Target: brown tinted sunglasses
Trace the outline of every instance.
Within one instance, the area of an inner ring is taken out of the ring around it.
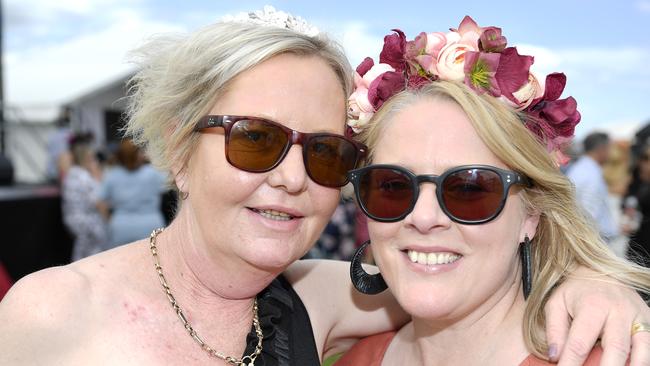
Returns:
[[[202,118],[195,127],[196,132],[206,128],[221,127],[225,129],[225,152],[227,161],[233,166],[244,171],[257,173],[270,171],[279,165],[285,157],[293,144],[303,145],[303,160],[307,174],[315,183],[328,187],[341,187],[348,183],[347,172],[355,168],[367,152],[367,146],[341,135],[329,133],[305,133],[296,131],[278,123],[257,117],[220,115],[209,115]]]

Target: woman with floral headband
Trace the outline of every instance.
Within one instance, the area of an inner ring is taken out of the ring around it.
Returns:
[[[544,338],[544,305],[554,287],[574,274],[570,272],[580,264],[612,277],[630,288],[646,293],[650,292],[650,271],[616,257],[602,241],[591,222],[579,213],[572,186],[557,167],[557,148],[567,142],[580,118],[574,98],[559,99],[565,84],[564,74],[547,75],[544,85],[529,70],[534,58],[517,54],[517,48],[507,46],[499,28],[481,28],[467,16],[457,30],[446,33],[423,33],[408,43],[400,30],[386,38],[379,66],[367,58],[357,70],[356,89],[351,98],[353,125],[370,150],[369,165],[349,173],[361,209],[369,218],[369,233],[380,274],[369,275],[361,268],[358,251],[351,268],[352,281],[359,290],[372,295],[388,288],[413,319],[400,330],[366,338],[353,347],[336,365],[547,365],[548,355],[554,353]],[[632,329],[633,344],[638,356],[650,353],[650,324],[646,314],[636,319]],[[583,348],[587,365],[610,364],[614,355]],[[601,343],[606,346],[613,341],[605,335]]]
[[[283,27],[300,25],[293,17],[254,13],[251,18],[281,19],[283,28],[223,21],[185,36],[164,37],[141,48],[141,69],[134,78],[128,128],[135,139],[146,147],[153,163],[169,172],[182,198],[176,219],[164,230],[156,230],[149,240],[138,241],[66,266],[38,272],[18,282],[0,305],[0,364],[145,364],[318,365],[323,355],[342,350],[359,337],[400,327],[408,319],[388,293],[371,298],[354,293],[346,281],[347,265],[342,262],[315,261],[295,263],[316,240],[339,201],[339,188],[347,183],[347,174],[364,156],[366,147],[344,136],[347,100],[352,73],[339,48],[323,35],[306,35]],[[592,343],[605,324],[604,332],[623,344],[629,341],[628,327],[640,310],[638,295],[610,284],[590,284],[603,292],[598,296],[585,295],[585,280],[573,280],[554,291],[555,307],[547,308],[558,327],[551,335],[556,343],[564,342],[566,312],[578,314],[568,343]],[[605,309],[617,309],[627,324],[623,326],[591,318],[600,311],[584,304],[590,300]]]

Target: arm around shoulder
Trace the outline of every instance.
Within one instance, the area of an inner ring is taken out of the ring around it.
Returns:
[[[308,311],[317,343],[322,348],[321,352],[326,355],[346,350],[356,340],[370,335],[400,328],[404,324],[409,320],[408,316],[399,306],[389,290],[377,295],[365,295],[356,291],[352,285],[349,275],[349,262],[326,260],[301,260],[291,265],[285,273],[286,277],[300,297]]]

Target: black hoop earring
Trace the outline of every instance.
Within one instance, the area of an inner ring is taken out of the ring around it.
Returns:
[[[529,237],[525,235],[524,241],[520,243],[520,249],[519,247],[521,261],[522,265],[522,281],[523,291],[525,299],[527,299],[531,291],[532,285],[532,279],[531,256],[531,243]]]
[[[353,285],[361,293],[372,295],[379,294],[388,288],[380,272],[373,275],[367,273],[362,267],[361,262],[365,248],[372,242],[368,239],[356,251],[351,261],[350,270],[350,274]]]

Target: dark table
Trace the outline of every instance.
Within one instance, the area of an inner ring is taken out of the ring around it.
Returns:
[[[70,260],[73,240],[65,228],[62,219],[60,193],[58,187],[54,185],[16,185],[7,187],[0,187],[0,260],[14,281],[32,272],[48,267],[67,264]]]

